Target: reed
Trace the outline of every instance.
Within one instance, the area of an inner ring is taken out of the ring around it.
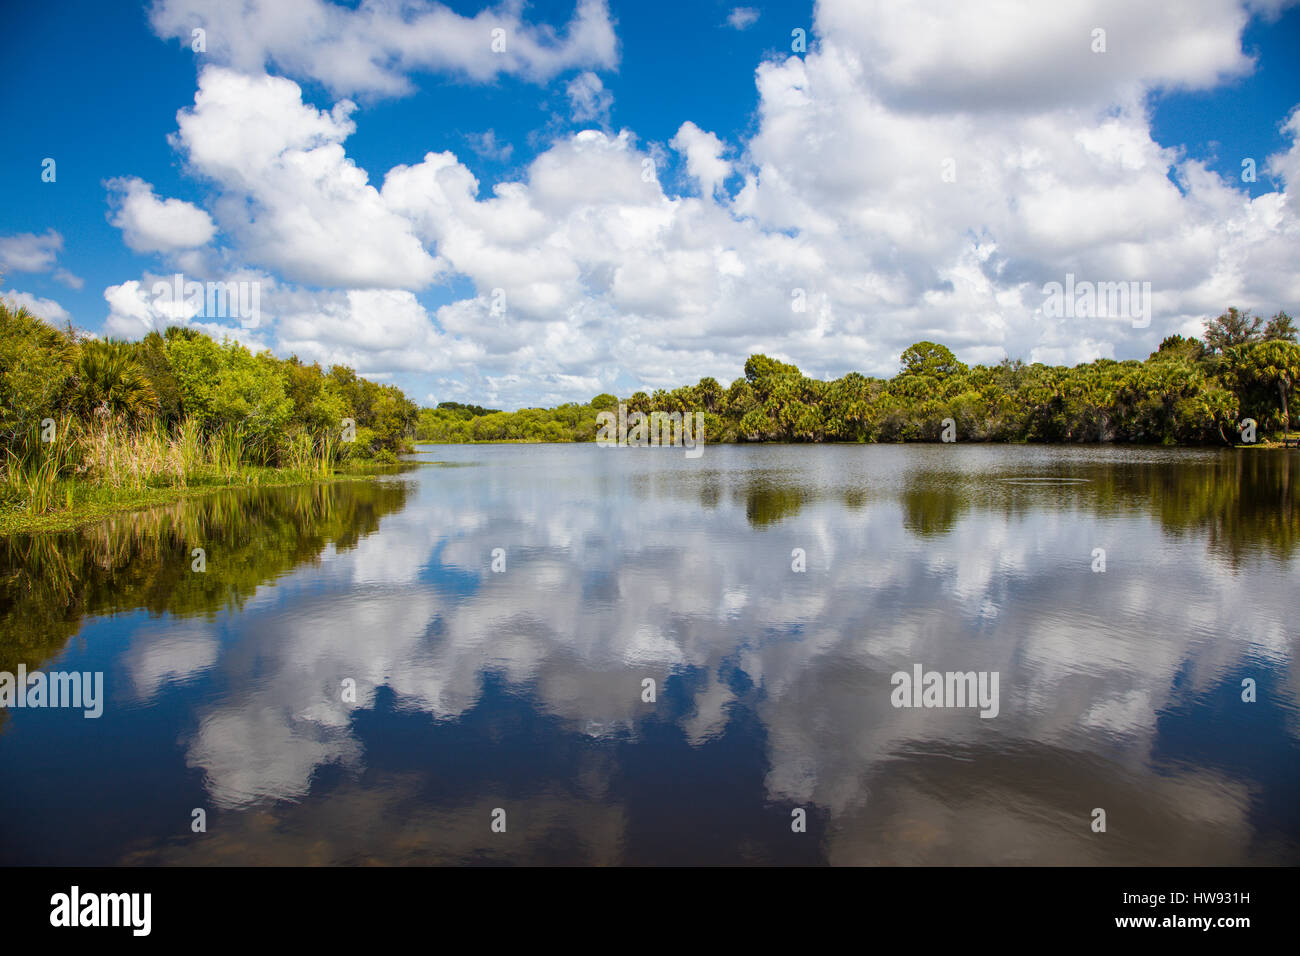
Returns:
[[[182,449],[160,427],[132,427],[121,419],[105,416],[95,420],[80,437],[78,451],[79,463],[77,471],[92,481],[113,488],[137,491],[151,487],[184,486],[187,478]]]
[[[57,425],[58,442],[42,443],[39,429],[33,429],[23,442],[5,451],[8,460],[0,460],[0,504],[16,505],[33,515],[43,515],[62,507],[72,509],[76,504],[124,498],[157,488],[188,488],[194,485],[258,485],[288,476],[297,479],[330,479],[343,449],[330,431],[314,434],[303,428],[280,440],[250,434],[243,427],[231,424],[206,435],[196,418],[185,419],[168,430],[159,423],[135,424],[101,410],[87,422],[68,417]]]
[[[241,470],[244,436],[242,427],[232,424],[226,424],[211,436],[208,445],[208,460],[221,473],[227,475],[235,475]]]
[[[16,448],[6,448],[3,481],[6,499],[22,500],[30,514],[41,514],[51,510],[58,499],[60,483],[70,470],[70,458],[75,442],[74,421],[65,417],[54,424],[53,441],[43,441],[43,428],[33,424]]]
[[[173,428],[172,441],[179,460],[180,472],[183,484],[188,484],[191,477],[197,475],[206,463],[204,446],[200,427],[197,418],[187,418]]]

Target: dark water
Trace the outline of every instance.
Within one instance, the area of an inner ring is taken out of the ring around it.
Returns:
[[[1296,453],[954,446],[710,447],[695,461],[674,449],[608,449],[591,446],[440,446],[423,449],[424,466],[396,478],[315,488],[232,492],[125,519],[82,534],[0,540],[0,670],[103,671],[104,715],[91,720],[75,709],[0,710],[0,863],[441,864],[445,863],[1228,864],[1300,862],[1299,512],[1290,489],[1300,470]],[[893,707],[892,674],[927,670],[998,673],[999,710]],[[191,571],[193,547],[206,549],[207,571]],[[206,833],[191,832],[194,809],[206,811]],[[794,548],[806,552],[806,572],[792,571]],[[1093,572],[1095,548],[1105,548],[1106,572]],[[1093,832],[1095,808],[1105,810],[1106,832]],[[794,810],[806,812],[806,832],[793,832]],[[491,829],[496,809],[505,811],[506,832]]]

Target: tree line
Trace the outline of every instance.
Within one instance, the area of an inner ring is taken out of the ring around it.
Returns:
[[[135,489],[185,484],[198,478],[235,475],[245,469],[291,469],[325,475],[340,461],[394,462],[409,447],[419,408],[394,386],[371,382],[344,365],[305,364],[295,356],[281,360],[267,351],[255,353],[232,339],[219,342],[192,327],[172,326],[133,342],[97,338],[72,327],[56,328],[25,309],[0,300],[0,506],[24,501],[35,514],[49,511],[56,495],[75,497],[67,482]]]
[[[1290,430],[1289,410],[1300,375],[1300,351],[1292,318],[1282,310],[1267,321],[1232,308],[1205,323],[1203,338],[1169,335],[1146,360],[1099,360],[1071,367],[1007,359],[996,365],[965,366],[948,347],[929,341],[916,342],[901,354],[899,372],[888,380],[851,372],[830,382],[806,376],[796,366],[756,353],[745,362],[743,375],[725,387],[712,377],[671,390],[639,391],[623,400],[606,392],[587,402],[509,412],[448,402],[419,411],[416,439],[439,442],[504,441],[592,441],[596,435],[596,414],[625,403],[631,413],[703,411],[707,441],[870,442],[939,441],[946,431],[960,441],[1117,442],[1176,445],[1231,443],[1240,439],[1240,422],[1251,417],[1261,435]]]

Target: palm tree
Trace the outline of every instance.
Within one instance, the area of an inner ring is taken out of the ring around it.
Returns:
[[[78,412],[87,417],[97,413],[113,416],[121,415],[134,423],[156,411],[157,399],[146,374],[135,358],[131,346],[124,342],[88,340],[80,344],[73,368],[74,383],[72,403]]]
[[[1237,382],[1248,386],[1254,383],[1267,387],[1276,386],[1280,398],[1285,437],[1289,439],[1290,423],[1288,399],[1300,379],[1300,345],[1286,341],[1270,341],[1236,349],[1231,353]]]

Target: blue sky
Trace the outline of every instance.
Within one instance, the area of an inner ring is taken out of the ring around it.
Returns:
[[[153,279],[179,272],[199,281],[259,281],[264,319],[252,330],[220,316],[186,319],[248,342],[397,382],[419,401],[458,399],[513,407],[687,383],[707,374],[729,382],[751,351],[768,351],[819,375],[892,372],[902,347],[922,337],[945,341],[969,362],[1013,356],[1057,363],[1144,356],[1170,331],[1194,332],[1203,318],[1233,303],[1267,313],[1300,305],[1296,127],[1284,127],[1300,100],[1300,6],[1203,0],[1130,12],[1124,3],[1068,3],[1006,20],[976,4],[921,3],[936,19],[866,3],[645,3],[409,4],[406,17],[445,17],[428,30],[372,15],[389,5],[337,5],[338,31],[315,31],[298,10],[330,10],[327,0],[275,5],[163,0],[154,5],[57,1],[9,9],[0,47],[8,62],[44,65],[0,86],[0,108],[12,145],[0,155],[0,290],[96,333],[136,338],[166,318],[141,319]],[[1070,273],[1097,281],[1150,281],[1154,297],[1148,324],[1105,316],[1057,323],[1041,315],[1042,285]],[[493,60],[485,27],[503,23],[508,53]],[[196,24],[207,30],[207,51],[196,53],[179,37]],[[1090,27],[1109,23],[1105,53],[1088,50]],[[223,108],[195,111],[200,80]],[[479,184],[440,199],[462,170]],[[791,29],[808,30],[808,53],[791,53]],[[1241,182],[1244,157],[1258,165],[1257,182]],[[958,172],[949,184],[936,171],[951,157]],[[56,181],[42,182],[44,158],[56,160]],[[411,175],[389,188],[385,178],[404,165]],[[181,136],[180,110],[201,113]],[[276,138],[300,120],[314,131]],[[506,308],[492,311],[492,290],[503,290]],[[632,175],[653,161],[652,185]],[[490,202],[501,184],[514,200]],[[576,41],[575,17],[592,28]],[[449,164],[421,165],[446,150]],[[311,116],[338,120],[323,132]],[[791,310],[798,289],[809,307]]]

